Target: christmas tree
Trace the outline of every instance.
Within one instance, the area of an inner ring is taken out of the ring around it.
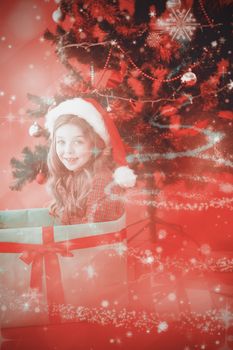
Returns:
[[[44,183],[48,175],[46,160],[48,148],[48,136],[43,127],[45,115],[49,109],[66,99],[79,96],[96,99],[106,110],[117,126],[127,148],[127,159],[144,185],[133,193],[132,203],[148,209],[149,223],[136,231],[129,239],[128,262],[131,268],[136,270],[135,283],[130,284],[130,301],[133,306],[144,309],[141,313],[123,310],[117,322],[106,307],[108,302],[104,301],[101,317],[98,308],[95,314],[87,310],[81,316],[84,321],[100,320],[101,327],[113,319],[113,323],[127,331],[125,337],[134,337],[136,347],[138,338],[149,339],[149,332],[156,340],[151,348],[158,344],[157,336],[165,349],[218,348],[227,348],[227,342],[232,346],[232,284],[228,273],[232,273],[232,258],[228,258],[226,246],[232,237],[229,233],[230,220],[224,221],[224,215],[218,209],[226,209],[226,217],[232,209],[232,185],[218,180],[224,172],[231,173],[233,164],[231,128],[233,119],[232,104],[233,79],[231,69],[232,41],[231,17],[233,0],[217,0],[211,2],[207,0],[95,0],[57,0],[57,9],[51,14],[56,26],[56,30],[46,29],[43,37],[49,41],[61,63],[68,70],[56,96],[36,96],[27,94],[33,106],[27,111],[33,122],[29,131],[31,136],[41,138],[42,144],[32,150],[28,147],[23,148],[23,160],[12,159],[13,173],[15,180],[11,190],[20,190],[26,183],[35,180],[40,184]],[[157,242],[148,249],[131,245],[131,240],[148,226],[154,234],[154,221],[161,227],[156,233]],[[177,182],[181,179],[194,190],[186,193],[167,191],[164,199],[155,197],[163,187]],[[183,227],[189,210],[190,221],[188,235],[172,223],[173,209]],[[198,186],[205,189],[209,183],[216,185],[219,196],[195,190]],[[162,309],[168,305],[169,316],[162,316],[157,319],[151,311]],[[156,208],[168,209],[164,216],[168,222],[154,216]],[[211,221],[207,240],[204,231],[207,220]],[[71,308],[63,309],[67,319],[71,319]],[[116,338],[110,338],[109,344],[120,344]],[[215,235],[221,236],[220,248]],[[227,226],[214,231],[221,223]],[[171,335],[177,340],[171,345]],[[191,240],[192,252],[188,251]],[[128,329],[128,320],[133,329]],[[90,266],[88,272],[94,274]],[[178,311],[174,314],[174,304]],[[216,246],[218,255],[214,255]],[[198,311],[202,308],[208,311]]]
[[[146,1],[120,0],[76,1],[61,0],[52,15],[57,24],[55,32],[45,31],[44,37],[51,42],[61,62],[67,69],[67,74],[57,95],[52,97],[40,97],[29,95],[29,99],[37,105],[28,112],[35,122],[30,129],[30,134],[37,137],[46,135],[37,122],[38,118],[43,118],[49,107],[55,105],[65,99],[76,96],[91,97],[99,101],[115,122],[128,148],[128,161],[136,170],[140,178],[146,178],[150,187],[177,180],[177,172],[190,174],[192,161],[195,158],[197,176],[206,171],[220,171],[222,166],[232,167],[232,160],[226,157],[233,145],[228,131],[232,123],[232,113],[230,109],[232,102],[231,92],[233,85],[230,69],[231,43],[230,15],[233,1],[216,1],[212,4],[203,0],[194,1],[190,0]],[[43,183],[47,176],[46,155],[47,147],[42,146],[32,151],[28,148],[23,149],[24,161],[12,159],[15,181],[11,188],[19,191],[26,182],[36,179],[38,183]],[[216,149],[221,141],[221,152]],[[27,170],[31,163],[33,169]]]

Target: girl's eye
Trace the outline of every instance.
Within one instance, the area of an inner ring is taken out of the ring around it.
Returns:
[[[74,145],[82,145],[84,142],[81,140],[76,140],[75,142],[74,140]]]
[[[62,140],[57,140],[57,144],[60,145],[64,145],[64,141]]]

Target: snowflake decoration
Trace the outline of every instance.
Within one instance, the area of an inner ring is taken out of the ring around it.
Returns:
[[[151,17],[155,17],[156,15],[156,11],[152,10],[149,12],[149,16]]]
[[[227,85],[229,90],[232,90],[233,88],[233,82],[231,79],[228,85]]]
[[[192,13],[190,11],[191,9],[187,10],[183,9],[172,9],[167,19],[158,21],[159,26],[169,33],[172,37],[172,39],[183,40],[191,40],[193,34],[196,29],[198,24]]]
[[[158,47],[161,41],[161,38],[159,33],[155,32],[151,32],[148,36],[146,40],[147,40],[147,43],[149,47]]]

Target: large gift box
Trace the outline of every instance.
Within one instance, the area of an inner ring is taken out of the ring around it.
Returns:
[[[50,217],[47,209],[31,209],[24,210],[0,211],[0,275],[1,327],[17,327],[55,323],[70,320],[74,321],[78,316],[79,311],[83,308],[122,308],[127,301],[127,279],[125,217],[109,222],[61,226]]]

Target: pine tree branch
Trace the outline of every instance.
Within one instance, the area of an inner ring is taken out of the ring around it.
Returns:
[[[13,183],[10,187],[11,190],[15,190],[17,191],[21,190],[24,185],[28,182],[32,182],[36,177],[40,169],[41,171],[42,169],[45,176],[48,174],[47,161],[48,146],[42,145],[37,145],[33,152],[29,147],[25,147],[22,151],[22,161],[15,158],[11,159],[10,163],[13,169],[12,172],[13,178],[15,179]]]

